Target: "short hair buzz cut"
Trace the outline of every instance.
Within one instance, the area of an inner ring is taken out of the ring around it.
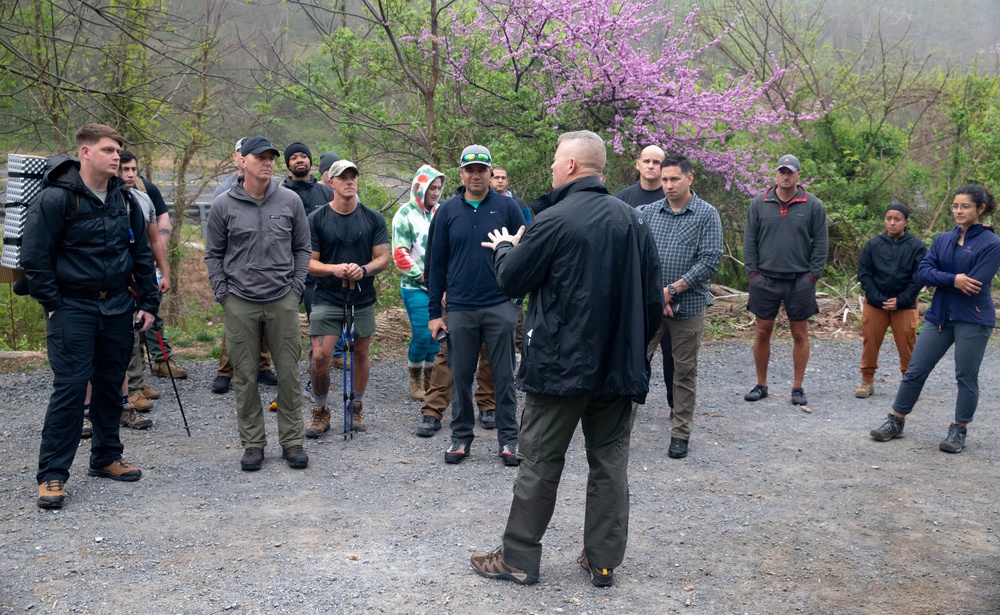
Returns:
[[[686,156],[678,154],[666,156],[660,165],[661,169],[665,167],[679,167],[682,173],[686,175],[693,174],[693,166],[690,160]]]
[[[100,124],[86,124],[75,133],[75,141],[78,148],[84,145],[94,145],[105,137],[110,138],[118,143],[119,147],[124,147],[124,139],[118,131],[106,125]]]
[[[607,160],[607,154],[605,142],[601,137],[592,131],[583,130],[564,133],[559,136],[557,142],[560,145],[567,142],[575,142],[577,147],[584,153],[579,160],[581,164],[600,174],[604,172]]]

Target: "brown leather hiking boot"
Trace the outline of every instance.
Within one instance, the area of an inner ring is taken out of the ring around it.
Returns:
[[[327,407],[314,406],[312,410],[312,420],[305,432],[305,436],[309,438],[318,438],[324,433],[330,430],[330,423],[331,413]]]
[[[161,377],[170,377],[171,375],[176,379],[186,379],[188,376],[188,372],[171,359],[169,362],[169,370],[167,364],[168,362],[162,361],[155,362],[151,371],[153,375]]]
[[[141,477],[141,470],[122,459],[120,459],[102,468],[91,468],[87,471],[89,476],[110,478],[113,480],[130,482],[139,480]]]
[[[61,508],[63,504],[65,496],[65,482],[58,479],[52,479],[39,484],[37,500],[37,507],[51,509]]]
[[[408,367],[409,375],[409,394],[411,399],[418,401],[423,401],[424,397],[423,383],[421,382],[422,372],[422,366]]]
[[[261,469],[264,459],[264,452],[263,448],[255,447],[247,447],[245,449],[240,462],[242,471],[256,471]]]
[[[141,391],[137,391],[129,395],[129,402],[137,412],[148,412],[153,408],[153,404],[149,399],[145,397]]]
[[[338,357],[336,356],[332,358],[331,363],[334,368],[337,369],[343,370],[345,365],[345,361],[343,357]]]
[[[470,563],[475,572],[487,578],[512,581],[524,585],[531,585],[537,583],[539,579],[539,572],[528,571],[512,566],[505,561],[503,556],[502,546],[491,552],[474,551]]]
[[[120,422],[121,426],[133,429],[141,430],[149,428],[153,424],[152,420],[139,414],[130,403],[123,406]]]
[[[142,390],[142,394],[146,399],[151,400],[155,400],[161,398],[161,393],[154,389],[148,386],[144,385]]]
[[[306,468],[308,465],[308,457],[301,445],[293,445],[286,448],[282,446],[282,458],[286,460],[289,467],[299,469]]]
[[[361,401],[353,401],[353,428],[355,431],[362,432],[366,431],[366,424],[363,415],[363,405]]]

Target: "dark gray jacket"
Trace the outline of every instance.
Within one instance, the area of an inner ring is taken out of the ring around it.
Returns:
[[[744,235],[744,262],[746,274],[750,278],[760,273],[782,278],[792,278],[807,273],[816,281],[823,275],[828,253],[828,227],[824,208],[819,200],[799,185],[797,194],[784,206],[776,196],[776,186],[770,188],[753,200],[748,210]]]
[[[260,206],[247,194],[241,180],[213,201],[207,225],[205,260],[211,285],[217,301],[224,304],[230,292],[249,302],[267,303],[282,299],[290,290],[302,296],[311,254],[310,234],[305,212],[300,199],[295,193],[281,186],[278,180],[272,179]]]

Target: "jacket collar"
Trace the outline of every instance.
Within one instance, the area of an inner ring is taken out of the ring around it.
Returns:
[[[610,194],[604,184],[597,177],[587,176],[575,180],[557,188],[533,201],[530,207],[533,214],[536,215],[563,200],[572,194],[579,192],[592,192],[600,194]]]
[[[240,200],[246,201],[251,203],[256,204],[253,198],[246,191],[244,187],[244,176],[240,176],[231,189],[232,196]],[[272,178],[267,188],[263,199],[266,200],[280,187],[280,183],[277,179]]]

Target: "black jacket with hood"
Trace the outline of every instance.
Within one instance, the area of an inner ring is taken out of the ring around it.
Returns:
[[[915,309],[918,295],[924,284],[917,278],[917,269],[927,250],[924,241],[906,231],[903,236],[894,240],[885,232],[869,240],[863,248],[859,260],[857,276],[865,296],[865,301],[873,307],[881,309],[883,302],[894,297],[897,299],[897,309]]]
[[[611,196],[598,178],[584,177],[569,183],[534,201],[531,209],[537,213],[517,246],[503,242],[494,253],[498,284],[509,297],[519,297],[531,292],[518,379],[520,388],[527,392],[565,396],[584,394],[626,396],[642,404],[649,388],[649,366],[646,359],[646,347],[662,320],[663,302],[659,260],[652,233],[632,207]]]
[[[79,173],[80,161],[73,157],[55,156],[48,159],[43,179],[43,189],[28,205],[20,257],[30,294],[47,311],[55,311],[67,304],[94,315],[118,315],[140,309],[156,315],[158,304],[154,264],[143,213],[130,199],[122,179],[111,177],[105,204],[85,185]],[[103,292],[107,298],[98,299]]]
[[[329,186],[317,181],[311,177],[306,180],[295,180],[290,177],[286,177],[281,185],[295,192],[301,198],[307,216],[311,214],[317,209],[328,204],[333,200],[334,196],[333,190]]]

